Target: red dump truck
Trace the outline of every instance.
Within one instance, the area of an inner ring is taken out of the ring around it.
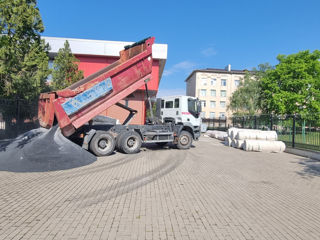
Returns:
[[[200,129],[195,130],[193,127],[187,124],[163,123],[158,122],[153,119],[144,125],[129,125],[129,122],[137,111],[118,102],[123,99],[138,89],[145,85],[148,97],[147,82],[150,80],[152,71],[152,46],[154,42],[154,36],[125,47],[120,53],[120,59],[112,64],[62,90],[41,94],[39,99],[38,116],[40,125],[45,128],[51,128],[57,121],[63,135],[72,139],[76,136],[81,136],[82,139],[81,144],[84,149],[89,150],[98,156],[103,156],[110,155],[117,147],[117,150],[126,153],[135,153],[139,151],[142,143],[156,143],[160,145],[164,145],[170,142],[174,143],[179,149],[186,149],[190,148],[193,139],[198,139],[200,135]],[[106,117],[98,115],[113,105],[116,105],[128,111],[128,116],[124,122],[120,125]],[[193,105],[193,109],[199,109],[197,101],[188,104]]]

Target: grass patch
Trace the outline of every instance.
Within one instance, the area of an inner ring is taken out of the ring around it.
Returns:
[[[307,132],[304,134],[300,133],[296,133],[295,136],[295,147],[302,148],[310,149],[320,151],[320,132]],[[281,132],[278,136],[279,140],[286,142],[289,145],[287,146],[292,146],[292,134],[281,134]]]

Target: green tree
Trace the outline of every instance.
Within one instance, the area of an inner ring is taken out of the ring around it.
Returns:
[[[39,10],[36,5],[36,0],[0,0],[0,29],[1,33],[0,38],[0,96],[10,98],[17,98],[29,100],[37,98],[40,92],[46,90],[46,80],[50,72],[48,65],[48,53],[49,47],[40,37],[40,33],[44,32],[44,27]]]
[[[64,48],[59,49],[58,53],[54,61],[53,66],[52,81],[52,85],[53,90],[58,90],[63,89],[78,81],[84,77],[83,75],[83,71],[79,70],[78,71],[78,66],[76,62],[80,61],[72,54],[70,46],[67,40],[64,45]]]
[[[295,54],[287,55],[280,55],[277,57],[279,64],[275,66],[275,68],[267,71],[265,75],[261,80],[261,89],[262,91],[260,101],[261,106],[263,111],[267,113],[282,114],[293,114],[297,113],[303,116],[311,114],[318,114],[320,110],[320,51],[316,50],[312,52],[307,51],[302,51]]]
[[[273,68],[267,63],[265,64],[261,64],[256,68],[249,72],[247,72],[240,84],[238,88],[232,95],[230,98],[230,102],[227,109],[233,111],[233,115],[239,116],[248,115],[252,115],[256,114],[261,111],[259,102],[261,91],[260,83],[260,79],[264,76],[267,70]]]
[[[146,116],[147,118],[151,118],[151,113],[149,105],[149,102],[148,101],[144,102],[146,103]],[[152,113],[154,117],[156,113],[156,102],[151,100],[152,109]]]

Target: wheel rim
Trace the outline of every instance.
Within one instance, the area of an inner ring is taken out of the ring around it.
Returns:
[[[189,142],[189,137],[185,135],[182,135],[180,138],[180,143],[183,145],[187,145]]]
[[[128,138],[127,143],[127,147],[131,149],[133,149],[137,147],[138,146],[138,142],[136,138],[132,136]]]
[[[110,141],[106,138],[102,138],[104,139],[99,140],[98,145],[99,150],[102,151],[107,151],[108,149],[109,147],[110,149]]]

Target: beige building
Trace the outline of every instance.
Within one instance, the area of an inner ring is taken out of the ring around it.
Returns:
[[[231,117],[232,113],[226,109],[229,103],[229,100],[233,92],[236,90],[240,83],[244,78],[244,76],[247,70],[232,70],[231,65],[227,65],[226,69],[215,69],[211,68],[194,70],[188,77],[185,81],[187,85],[186,94],[188,96],[193,96],[197,97],[201,100],[202,108],[202,118],[218,118]]]

